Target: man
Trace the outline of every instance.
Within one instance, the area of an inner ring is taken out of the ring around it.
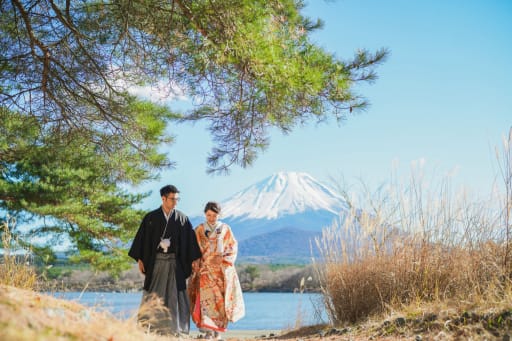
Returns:
[[[202,256],[197,241],[193,227],[186,215],[175,208],[179,199],[179,191],[174,185],[168,185],[161,188],[160,193],[162,201],[161,207],[145,215],[136,234],[128,255],[137,261],[140,272],[145,275],[143,296],[138,318],[139,322],[150,331],[165,335],[171,335],[188,334],[190,327],[190,307],[186,289],[186,280],[191,274],[192,262]]]

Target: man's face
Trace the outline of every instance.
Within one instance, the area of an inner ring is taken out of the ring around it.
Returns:
[[[170,193],[165,196],[162,196],[162,205],[165,211],[168,212],[175,208],[179,199],[179,194],[177,193]]]

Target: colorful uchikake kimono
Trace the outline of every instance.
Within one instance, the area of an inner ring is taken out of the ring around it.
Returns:
[[[192,319],[198,328],[222,332],[226,331],[228,321],[235,322],[245,316],[245,308],[240,284],[234,264],[237,256],[237,243],[228,224],[217,221],[214,227],[206,223],[200,224],[195,230],[202,257],[193,263],[193,272],[188,283],[188,290],[190,301]]]

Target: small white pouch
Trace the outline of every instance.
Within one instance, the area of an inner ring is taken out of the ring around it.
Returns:
[[[159,244],[159,245],[163,250],[164,253],[167,253],[167,251],[170,246],[170,238],[166,238],[161,240]]]

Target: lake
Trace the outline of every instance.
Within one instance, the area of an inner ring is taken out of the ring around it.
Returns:
[[[231,330],[281,330],[327,322],[327,315],[321,302],[322,298],[321,294],[307,293],[244,293],[244,298],[246,309],[246,316],[235,323],[230,323],[227,327]],[[57,292],[52,295],[59,298],[77,301],[82,304],[93,307],[99,310],[107,310],[122,319],[135,317],[141,300],[141,293],[119,293],[97,292],[84,292],[81,296],[81,292]],[[191,321],[191,330],[197,330],[195,326]]]

